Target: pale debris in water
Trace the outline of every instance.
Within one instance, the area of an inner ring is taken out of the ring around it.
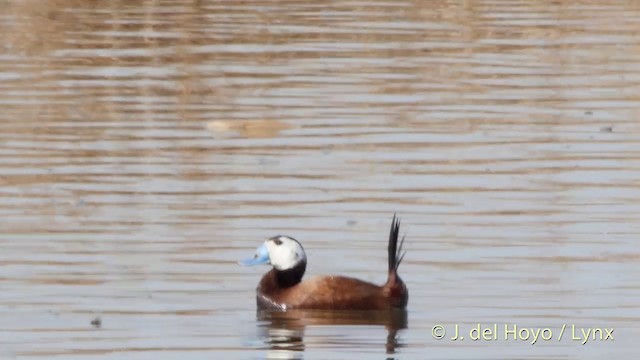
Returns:
[[[291,128],[291,126],[283,122],[275,120],[231,120],[223,121],[218,120],[208,122],[206,125],[207,130],[222,135],[229,135],[229,133],[236,133],[243,137],[251,138],[272,137],[277,136],[282,131]]]

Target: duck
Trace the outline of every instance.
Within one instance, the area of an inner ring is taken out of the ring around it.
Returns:
[[[258,310],[273,310],[284,311],[296,309],[305,310],[377,310],[406,309],[409,295],[407,287],[398,274],[398,269],[406,253],[402,251],[404,236],[399,243],[400,220],[394,213],[388,240],[388,270],[386,283],[379,285],[348,276],[318,276],[303,280],[307,264],[307,256],[301,243],[292,237],[284,235],[272,236],[257,248],[253,257],[237,262],[241,265],[248,266],[267,264],[273,266],[261,279],[256,289],[256,301]]]

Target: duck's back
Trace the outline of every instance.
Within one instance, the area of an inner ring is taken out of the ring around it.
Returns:
[[[391,306],[389,299],[385,294],[384,287],[353,278],[340,276],[323,276],[309,279],[289,288],[258,291],[258,305],[263,308],[294,309],[354,310],[375,310],[386,309]]]

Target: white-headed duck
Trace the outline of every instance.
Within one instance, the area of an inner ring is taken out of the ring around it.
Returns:
[[[241,265],[250,266],[261,264],[270,264],[274,267],[263,276],[257,288],[257,305],[259,309],[287,310],[292,309],[345,310],[368,310],[405,309],[408,301],[408,289],[398,274],[398,268],[404,256],[402,250],[403,238],[398,245],[400,222],[394,214],[388,242],[388,277],[386,283],[380,286],[354,278],[339,276],[319,276],[301,282],[306,268],[307,259],[302,245],[292,237],[280,235],[269,238],[256,251],[254,257],[240,262]]]

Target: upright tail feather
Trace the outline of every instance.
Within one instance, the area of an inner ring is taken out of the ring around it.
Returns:
[[[394,214],[391,226],[389,238],[388,243],[388,268],[389,274],[393,273],[397,273],[400,264],[406,253],[406,250],[403,254],[402,249],[405,238],[404,235],[398,247],[398,243],[400,226],[400,219]]]
[[[394,215],[391,226],[388,245],[388,278],[386,283],[383,287],[383,292],[388,299],[391,306],[403,308],[406,307],[408,300],[408,289],[398,274],[398,269],[406,253],[402,251],[403,244],[405,239],[404,236],[398,245],[400,225],[400,220]]]

